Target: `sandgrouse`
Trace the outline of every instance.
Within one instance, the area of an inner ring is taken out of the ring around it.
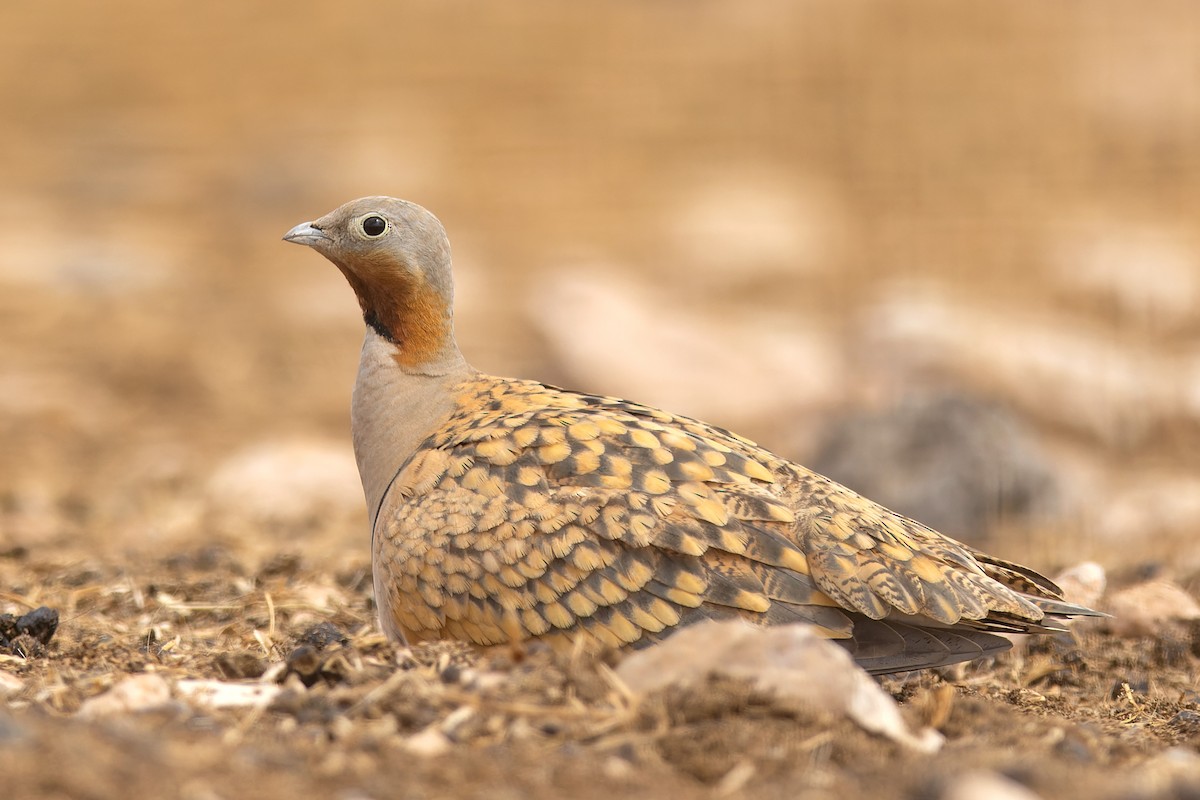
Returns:
[[[1055,584],[1029,568],[991,557],[912,521],[726,430],[632,402],[480,373],[465,361],[455,341],[450,245],[439,220],[417,204],[386,197],[366,197],[291,229],[283,239],[314,248],[338,267],[358,297],[367,329],[351,406],[354,447],[370,515],[375,592],[383,631],[404,642],[450,637],[484,646],[541,638],[555,645],[642,646],[703,618],[741,618],[757,624],[808,622],[843,645],[869,672],[884,673],[944,665],[999,652],[1010,643],[996,634],[1058,631],[1060,619],[1094,611],[1064,602]]]

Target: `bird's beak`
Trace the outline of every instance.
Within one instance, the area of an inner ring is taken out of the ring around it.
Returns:
[[[312,222],[305,222],[296,226],[290,230],[282,237],[284,241],[290,242],[307,246],[314,246],[322,242],[329,241],[329,237],[321,230],[315,227]]]

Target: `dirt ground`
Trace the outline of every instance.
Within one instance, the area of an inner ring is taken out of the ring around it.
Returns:
[[[913,724],[933,724],[948,738],[936,755],[915,754],[839,719],[798,713],[740,682],[714,679],[703,687],[628,698],[602,658],[558,656],[537,647],[482,656],[448,643],[403,649],[382,640],[370,623],[370,595],[362,570],[334,575],[298,557],[281,558],[248,575],[231,552],[209,547],[138,567],[137,574],[113,567],[63,569],[21,554],[8,554],[3,567],[8,599],[32,597],[65,611],[62,628],[47,647],[0,657],[5,672],[23,681],[0,716],[0,764],[13,797],[274,797],[306,792],[335,797],[653,796],[838,797],[948,797],[974,774],[1000,775],[1045,797],[1192,797],[1196,790],[1200,720],[1195,671],[1200,644],[1196,629],[1122,640],[1100,630],[1036,641],[1020,654],[945,675],[923,674],[883,680]],[[169,680],[282,681],[283,689],[266,708],[212,709],[175,699],[142,711],[93,715],[83,704],[131,675],[157,674]]]
[[[1200,92],[1200,14],[1192,4],[879,2],[614,3],[597,10],[536,0],[473,7],[452,3],[64,3],[14,5],[0,31],[0,686],[0,787],[11,798],[469,797],[1013,797],[1185,798],[1200,796],[1200,377]],[[362,325],[337,270],[279,236],[353,197],[383,192],[419,201],[444,219],[455,247],[460,343],[479,368],[629,397],[722,423],[985,548],[1051,573],[1091,560],[1108,573],[1098,606],[1128,613],[963,669],[882,679],[912,724],[934,726],[947,740],[938,754],[916,754],[841,720],[803,713],[734,680],[635,698],[611,674],[621,655],[570,658],[533,647],[479,655],[448,644],[407,650],[382,641],[374,624],[364,510],[349,445],[348,406]],[[268,704],[213,705],[209,681],[274,694]],[[144,712],[111,707],[116,686],[136,686]],[[1165,584],[1175,593],[1155,606],[1136,592]]]

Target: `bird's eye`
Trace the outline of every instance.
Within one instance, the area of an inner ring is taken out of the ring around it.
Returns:
[[[387,228],[387,223],[385,219],[377,215],[371,215],[364,218],[361,222],[361,226],[363,231],[367,236],[372,238],[380,236],[386,232]]]

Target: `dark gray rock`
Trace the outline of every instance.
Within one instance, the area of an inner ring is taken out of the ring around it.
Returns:
[[[1012,412],[978,398],[959,394],[916,395],[887,410],[851,412],[832,421],[826,428],[815,455],[806,462],[813,469],[898,512],[915,519],[943,533],[971,544],[984,541],[1000,520],[1028,519],[1053,511],[1058,495],[1057,481],[1030,428]]]

